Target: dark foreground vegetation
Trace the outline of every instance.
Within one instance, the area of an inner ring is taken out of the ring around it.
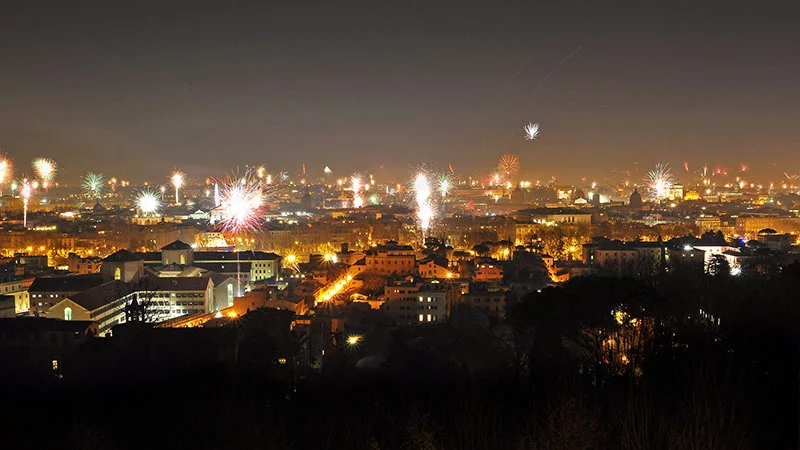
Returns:
[[[122,449],[158,448],[187,449],[734,449],[797,448],[800,271],[795,265],[769,277],[691,276],[676,269],[647,280],[586,278],[530,295],[513,309],[507,321],[478,325],[465,311],[455,311],[452,322],[432,328],[395,330],[384,368],[370,371],[356,370],[347,358],[327,360],[322,372],[282,378],[267,370],[206,368],[159,370],[122,369],[114,379],[88,383],[60,380],[45,387],[4,384],[2,421],[7,448]],[[492,362],[483,365],[472,363],[478,359]]]

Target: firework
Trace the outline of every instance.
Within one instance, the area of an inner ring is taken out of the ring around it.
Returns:
[[[178,204],[180,203],[179,198],[179,188],[183,185],[184,179],[184,174],[177,170],[171,174],[170,179],[171,183],[174,187],[175,191],[175,203]]]
[[[4,183],[10,178],[11,172],[11,164],[9,159],[4,154],[0,158],[0,189]]]
[[[161,207],[161,194],[158,190],[150,188],[143,188],[136,196],[135,201],[136,207],[141,215],[141,216],[146,217],[157,216],[158,213]]]
[[[433,207],[431,201],[431,187],[426,175],[423,173],[419,173],[416,177],[414,183],[415,198],[417,207],[417,217],[420,227],[423,231],[423,233],[427,231],[433,218]]]
[[[258,225],[263,205],[263,193],[260,182],[247,174],[245,176],[230,178],[220,186],[221,194],[220,208],[222,215],[219,223],[222,229],[229,232],[236,233],[245,230],[255,230]]]
[[[505,154],[499,159],[497,169],[499,170],[507,175],[511,175],[517,173],[520,168],[520,162],[517,156],[510,154]]]
[[[57,170],[57,164],[53,160],[46,158],[39,158],[32,161],[32,166],[37,176],[41,180],[43,188],[47,188],[49,184],[55,177]]]
[[[655,168],[649,172],[645,180],[647,184],[650,196],[654,201],[659,202],[667,198],[674,183],[674,180],[668,164],[658,162],[660,163],[656,163]]]
[[[452,189],[452,176],[448,173],[449,174],[444,174],[439,177],[438,182],[438,190],[442,198],[443,199],[447,197]]]
[[[82,186],[86,195],[96,198],[100,197],[105,186],[103,174],[89,172],[84,178]]]
[[[537,138],[539,134],[539,127],[540,129],[539,123],[530,122],[523,127],[524,131],[524,136],[526,140],[533,140]]]
[[[20,190],[20,194],[23,200],[23,227],[27,229],[27,214],[29,202],[30,196],[31,198],[33,188],[26,178],[24,179],[21,186]]]
[[[364,186],[361,179],[358,174],[352,176],[350,180],[351,184],[350,188],[353,193],[353,208],[360,208],[364,205],[364,201],[360,193]]]

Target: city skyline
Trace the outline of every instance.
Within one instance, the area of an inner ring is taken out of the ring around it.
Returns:
[[[0,146],[20,162],[46,155],[61,163],[61,176],[75,183],[88,169],[105,173],[132,172],[151,180],[173,168],[219,176],[246,162],[288,170],[305,163],[311,172],[329,166],[339,174],[355,170],[382,171],[397,178],[421,165],[453,166],[462,174],[489,168],[505,152],[519,155],[522,175],[532,179],[597,177],[597,172],[667,160],[675,167],[687,160],[691,166],[748,163],[759,178],[797,170],[797,90],[793,83],[800,71],[788,6],[769,10],[735,5],[674,8],[631,5],[604,7],[589,5],[454,3],[386,5],[347,3],[271,7],[240,4],[225,7],[82,4],[39,8],[24,4],[2,19],[2,53],[6,68],[0,74]],[[526,141],[522,127],[530,121],[542,123],[538,139]]]

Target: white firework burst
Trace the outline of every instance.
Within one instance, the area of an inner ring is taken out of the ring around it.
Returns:
[[[525,139],[528,140],[533,140],[537,138],[539,134],[540,130],[540,126],[538,122],[536,123],[530,122],[523,127]]]
[[[434,216],[433,203],[432,205],[431,199],[432,189],[427,177],[424,173],[420,172],[417,175],[414,181],[415,200],[417,207],[417,217],[420,228],[423,230],[423,233],[427,231],[430,226]]]
[[[161,193],[157,189],[145,188],[138,192],[135,198],[135,204],[139,214],[143,217],[157,216],[158,213],[161,207]]]
[[[658,162],[660,163],[656,163],[655,168],[649,172],[645,180],[647,184],[649,196],[655,201],[659,202],[666,199],[669,195],[674,183],[674,179],[668,164]]]

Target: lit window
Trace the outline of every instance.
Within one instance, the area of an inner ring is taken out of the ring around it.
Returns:
[[[68,320],[66,321],[72,320],[72,308],[70,307],[66,307],[64,310],[64,320]]]
[[[54,360],[56,359],[52,360],[52,370],[54,371],[58,371],[58,360]]]
[[[419,321],[422,322],[423,322],[424,318],[423,314],[419,314]]]

